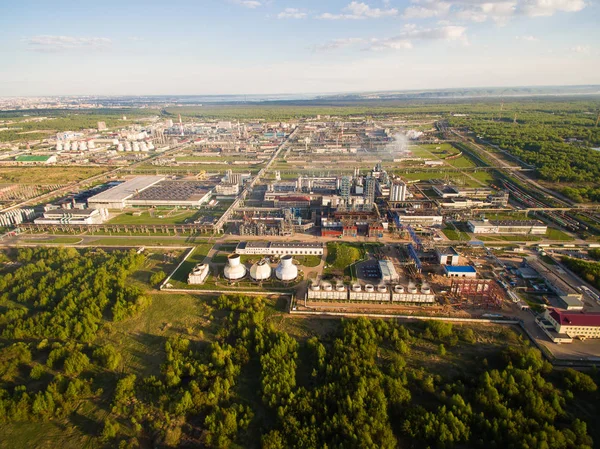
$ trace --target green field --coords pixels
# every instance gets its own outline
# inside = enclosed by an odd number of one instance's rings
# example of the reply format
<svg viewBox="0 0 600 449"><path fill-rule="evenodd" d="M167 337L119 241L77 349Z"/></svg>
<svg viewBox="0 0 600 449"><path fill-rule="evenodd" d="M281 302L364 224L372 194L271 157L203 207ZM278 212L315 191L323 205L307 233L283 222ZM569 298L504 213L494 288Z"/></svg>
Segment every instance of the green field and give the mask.
<svg viewBox="0 0 600 449"><path fill-rule="evenodd" d="M100 174L109 171L111 167L62 167L4 167L0 168L0 182L3 183L9 182L14 183L36 185L66 184L83 180Z"/></svg>
<svg viewBox="0 0 600 449"><path fill-rule="evenodd" d="M202 216L202 212L197 210L191 210L174 208L176 209L157 209L134 212L125 212L111 219L107 224L121 224L125 225L134 224L141 224L154 225L165 224L169 225L176 224L185 224L190 223ZM140 212L142 213L139 215L133 215Z"/></svg>
<svg viewBox="0 0 600 449"><path fill-rule="evenodd" d="M50 237L45 239L35 238L23 238L22 243L27 243L48 244L77 244L81 242L83 238L75 237Z"/></svg>

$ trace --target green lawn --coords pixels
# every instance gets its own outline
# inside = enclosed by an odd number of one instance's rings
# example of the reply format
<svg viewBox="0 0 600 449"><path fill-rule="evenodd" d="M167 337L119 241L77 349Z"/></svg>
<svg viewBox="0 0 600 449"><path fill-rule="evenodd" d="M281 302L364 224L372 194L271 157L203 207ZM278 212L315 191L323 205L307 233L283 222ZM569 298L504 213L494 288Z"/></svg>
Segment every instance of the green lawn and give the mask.
<svg viewBox="0 0 600 449"><path fill-rule="evenodd" d="M321 262L321 256L309 255L303 255L301 256L294 256L294 258L298 263L298 264L303 266L306 267L317 267Z"/></svg>
<svg viewBox="0 0 600 449"><path fill-rule="evenodd" d="M173 209L166 210L164 209L155 209L157 210L148 211L148 210L141 212L141 215L134 215L135 212L126 212L115 217L108 222L110 224L146 224L150 225L157 224L182 224L191 223L203 213L197 210Z"/></svg>
<svg viewBox="0 0 600 449"><path fill-rule="evenodd" d="M181 282L187 284L188 275L196 264L202 263L213 245L211 244L203 244L196 246L194 251L190 256L173 275L171 279L175 281Z"/></svg>
<svg viewBox="0 0 600 449"><path fill-rule="evenodd" d="M37 238L31 239L25 238L21 241L24 243L49 244L77 244L81 242L83 238L77 237L50 237L46 239Z"/></svg>
<svg viewBox="0 0 600 449"><path fill-rule="evenodd" d="M566 241L573 241L574 237L561 230L555 228L551 228L549 227L545 237L551 240Z"/></svg>
<svg viewBox="0 0 600 449"><path fill-rule="evenodd" d="M467 241L471 240L470 234L467 233L462 231L455 230L455 229L451 227L448 227L442 230L442 231L447 238L454 241Z"/></svg>

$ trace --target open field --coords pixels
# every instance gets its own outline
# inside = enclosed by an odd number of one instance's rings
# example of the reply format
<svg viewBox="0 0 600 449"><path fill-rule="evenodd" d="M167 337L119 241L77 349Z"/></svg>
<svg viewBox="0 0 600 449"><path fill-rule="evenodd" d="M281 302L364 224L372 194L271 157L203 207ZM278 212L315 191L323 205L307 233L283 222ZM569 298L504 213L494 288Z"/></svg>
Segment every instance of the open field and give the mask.
<svg viewBox="0 0 600 449"><path fill-rule="evenodd" d="M0 182L4 183L7 182L23 184L45 185L56 184L67 184L80 181L105 172L109 171L111 167L72 167L0 167Z"/></svg>
<svg viewBox="0 0 600 449"><path fill-rule="evenodd" d="M158 209L135 212L125 212L109 220L108 224L145 224L149 225L160 224L184 224L193 222L198 217L202 215L202 212L196 210L176 209ZM139 215L133 215L140 212L142 213Z"/></svg>

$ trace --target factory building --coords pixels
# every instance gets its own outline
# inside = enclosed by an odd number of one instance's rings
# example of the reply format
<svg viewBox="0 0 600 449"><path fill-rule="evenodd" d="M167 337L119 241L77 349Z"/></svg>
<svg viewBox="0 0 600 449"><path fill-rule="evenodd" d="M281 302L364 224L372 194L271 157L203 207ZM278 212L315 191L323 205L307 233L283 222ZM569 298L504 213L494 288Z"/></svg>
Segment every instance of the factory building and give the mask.
<svg viewBox="0 0 600 449"><path fill-rule="evenodd" d="M406 226L410 225L423 226L441 226L443 222L443 216L435 210L429 209L408 209L395 212L396 220L397 225Z"/></svg>
<svg viewBox="0 0 600 449"><path fill-rule="evenodd" d="M388 282L386 283L395 282L399 282L399 276L393 264L390 260L379 260L379 267L381 271L382 275L382 282Z"/></svg>
<svg viewBox="0 0 600 449"><path fill-rule="evenodd" d="M129 181L119 184L112 188L102 192L88 199L88 204L90 208L122 209L126 207L126 201L131 198L137 193L141 192L165 179L161 176L139 176Z"/></svg>
<svg viewBox="0 0 600 449"><path fill-rule="evenodd" d="M375 199L376 179L372 177L365 178L363 195L365 204L373 204Z"/></svg>
<svg viewBox="0 0 600 449"><path fill-rule="evenodd" d="M25 165L47 165L54 164L58 161L56 155L20 155L15 158L15 160L17 163Z"/></svg>
<svg viewBox="0 0 600 449"><path fill-rule="evenodd" d="M389 197L390 201L398 202L399 201L405 201L406 199L407 187L405 183L401 181L396 180L392 184L390 191L390 195Z"/></svg>
<svg viewBox="0 0 600 449"><path fill-rule="evenodd" d="M92 208L122 209L126 207L138 206L155 207L166 206L197 207L209 201L213 191L200 182L192 181L167 181L161 176L139 176L100 193L88 199L88 205Z"/></svg>
<svg viewBox="0 0 600 449"><path fill-rule="evenodd" d="M438 262L441 265L457 266L459 263L459 254L454 248L450 247L437 247L435 250Z"/></svg>
<svg viewBox="0 0 600 449"><path fill-rule="evenodd" d="M557 334L559 339L564 335L571 339L576 338L583 340L589 338L600 338L600 313L589 312L585 313L574 313L552 308L545 309L543 317L544 321L549 324ZM568 342L563 340L559 342Z"/></svg>
<svg viewBox="0 0 600 449"><path fill-rule="evenodd" d="M0 226L13 226L18 225L26 221L32 220L36 215L34 209L26 208L28 209L16 209L5 212L0 214Z"/></svg>
<svg viewBox="0 0 600 449"><path fill-rule="evenodd" d="M469 265L465 266L452 266L444 265L444 271L447 277L473 278L473 279L477 277L477 270L473 267Z"/></svg>
<svg viewBox="0 0 600 449"><path fill-rule="evenodd" d="M547 231L547 226L542 222L538 220L489 220L485 219L480 221L476 220L468 220L468 226L471 232L475 234L520 234L524 235L531 234L544 235Z"/></svg>
<svg viewBox="0 0 600 449"><path fill-rule="evenodd" d="M324 251L324 247L322 243L312 243L263 242L240 242L237 246L235 252L236 254L245 255L274 255L278 256L293 255L323 255Z"/></svg>
<svg viewBox="0 0 600 449"><path fill-rule="evenodd" d="M103 224L108 218L108 211L105 209L53 209L44 212L42 217L35 219L33 223L40 224L65 224L82 225Z"/></svg>

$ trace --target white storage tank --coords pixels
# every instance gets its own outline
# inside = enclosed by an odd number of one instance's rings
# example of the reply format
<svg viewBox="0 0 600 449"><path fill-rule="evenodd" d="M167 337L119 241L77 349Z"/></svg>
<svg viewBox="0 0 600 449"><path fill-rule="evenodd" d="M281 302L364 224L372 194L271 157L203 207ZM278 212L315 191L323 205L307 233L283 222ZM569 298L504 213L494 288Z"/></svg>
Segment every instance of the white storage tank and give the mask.
<svg viewBox="0 0 600 449"><path fill-rule="evenodd" d="M320 291L321 289L320 285L316 284L312 284L311 286L311 290L314 291Z"/></svg>
<svg viewBox="0 0 600 449"><path fill-rule="evenodd" d="M251 278L257 281L263 281L268 279L271 277L272 271L271 267L264 258L253 265L250 270L250 274Z"/></svg>
<svg viewBox="0 0 600 449"><path fill-rule="evenodd" d="M396 285L394 288L395 293L404 293L405 290L403 286L401 285Z"/></svg>
<svg viewBox="0 0 600 449"><path fill-rule="evenodd" d="M197 264L193 269L188 276L188 284L192 285L196 285L203 284L205 280L209 273L209 266L206 264Z"/></svg>
<svg viewBox="0 0 600 449"><path fill-rule="evenodd" d="M293 263L293 259L291 255L286 255L281 258L280 263L276 269L276 277L280 280L285 282L295 280L298 275L298 271L297 267Z"/></svg>
<svg viewBox="0 0 600 449"><path fill-rule="evenodd" d="M374 292L375 290L374 286L372 284L369 284L365 285L365 291L368 292Z"/></svg>
<svg viewBox="0 0 600 449"><path fill-rule="evenodd" d="M119 143L117 147L117 151L122 152L124 151L124 147L122 143Z"/></svg>
<svg viewBox="0 0 600 449"><path fill-rule="evenodd" d="M345 291L346 289L346 288L343 284L340 284L336 285L336 291L341 292Z"/></svg>
<svg viewBox="0 0 600 449"><path fill-rule="evenodd" d="M237 280L241 279L245 276L247 271L245 266L241 264L240 254L232 254L228 256L228 262L224 270L224 275L226 279L233 280Z"/></svg>
<svg viewBox="0 0 600 449"><path fill-rule="evenodd" d="M380 285L377 287L377 291L381 293L383 293L387 292L387 289L385 285Z"/></svg>
<svg viewBox="0 0 600 449"><path fill-rule="evenodd" d="M431 293L431 289L428 283L423 283L421 289L421 293L426 294L428 294L427 295Z"/></svg>
<svg viewBox="0 0 600 449"><path fill-rule="evenodd" d="M322 285L323 290L326 291L332 291L333 289L332 285L331 284L327 282L323 282Z"/></svg>
<svg viewBox="0 0 600 449"><path fill-rule="evenodd" d="M95 142L94 140L90 140L88 143L88 148L91 149L95 149Z"/></svg>
<svg viewBox="0 0 600 449"><path fill-rule="evenodd" d="M56 149L57 151L61 151L63 150L63 146L62 143L58 142L56 145Z"/></svg>
<svg viewBox="0 0 600 449"><path fill-rule="evenodd" d="M354 284L352 287L352 291L355 292L359 292L361 291L361 287L360 284Z"/></svg>
<svg viewBox="0 0 600 449"><path fill-rule="evenodd" d="M70 151L71 149L71 144L68 140L64 145L64 150L66 151Z"/></svg>

